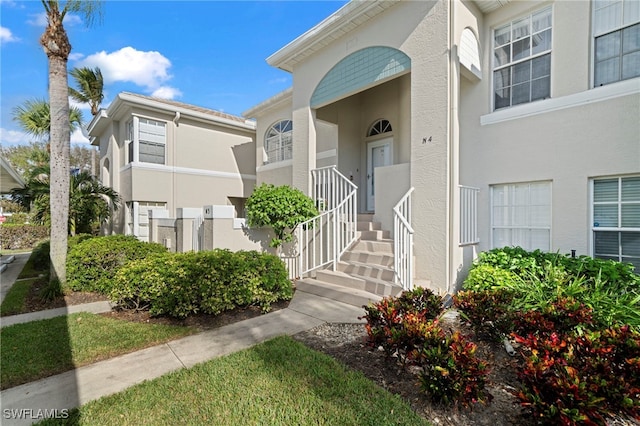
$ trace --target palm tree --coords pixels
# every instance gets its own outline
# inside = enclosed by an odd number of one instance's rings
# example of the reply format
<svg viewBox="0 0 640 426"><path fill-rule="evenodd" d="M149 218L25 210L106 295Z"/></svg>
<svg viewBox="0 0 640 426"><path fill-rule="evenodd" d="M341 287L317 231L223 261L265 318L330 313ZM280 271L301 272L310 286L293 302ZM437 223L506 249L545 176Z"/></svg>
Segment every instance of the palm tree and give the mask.
<svg viewBox="0 0 640 426"><path fill-rule="evenodd" d="M40 99L26 100L23 105L15 107L12 112L14 120L18 122L23 131L40 139L46 139L48 144L51 131L51 109L49 104L46 100ZM81 110L76 107L69 107L69 131L72 132L83 124L83 119Z"/></svg>
<svg viewBox="0 0 640 426"><path fill-rule="evenodd" d="M47 14L47 26L39 41L48 57L49 99L51 117L50 130L51 162L50 189L51 227L50 250L51 266L50 283L58 282L63 286L66 282L67 225L69 216L69 190L70 184L69 163L70 137L67 65L71 47L63 22L67 12L79 12L88 24L92 22L96 12L100 11L101 3L96 1L67 0L61 11L59 0L41 0Z"/></svg>
<svg viewBox="0 0 640 426"><path fill-rule="evenodd" d="M67 229L68 235L74 235L78 233L92 233L94 226L109 218L111 214L110 206L113 206L113 210L117 210L120 204L120 195L112 189L103 185L87 171L83 171L71 176L70 182L69 219ZM51 223L50 194L50 184L47 170L42 170L42 173L27 182L24 189L16 189L12 194L12 200L21 204L27 199L31 207L34 222L40 224L47 225Z"/></svg>
<svg viewBox="0 0 640 426"><path fill-rule="evenodd" d="M79 89L69 88L69 95L75 100L81 103L88 103L91 109L91 113L94 117L99 112L100 105L104 98L103 89L104 83L101 71L97 66L94 70L85 66L84 68L75 68L69 73L73 76Z"/></svg>

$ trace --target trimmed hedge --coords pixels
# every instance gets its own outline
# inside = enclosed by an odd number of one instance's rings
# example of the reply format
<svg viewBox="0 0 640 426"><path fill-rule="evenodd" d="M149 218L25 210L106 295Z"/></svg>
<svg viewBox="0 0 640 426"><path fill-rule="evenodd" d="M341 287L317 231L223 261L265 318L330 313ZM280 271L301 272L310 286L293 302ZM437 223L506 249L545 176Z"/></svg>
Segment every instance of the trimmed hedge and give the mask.
<svg viewBox="0 0 640 426"><path fill-rule="evenodd" d="M18 225L16 224L5 224L0 227L0 239L2 242L2 248L7 250L24 249L30 249L36 246L42 240L49 238L49 228L46 226L27 224Z"/></svg>
<svg viewBox="0 0 640 426"><path fill-rule="evenodd" d="M136 309L148 309L152 315L167 315L183 318L190 314L201 313L215 314L241 306L258 305L266 312L275 301L292 299L293 291L284 263L275 255L253 251L232 252L228 250L218 249L213 251L180 253L164 253L131 262L120 269L115 276L109 298L121 307Z"/></svg>
<svg viewBox="0 0 640 426"><path fill-rule="evenodd" d="M129 262L145 258L153 254L166 253L166 249L161 244L141 242L135 236L111 235L112 236L97 237L84 240L70 248L67 258L67 285L74 291L98 292L104 294L109 294L113 285L113 278L118 270Z"/></svg>

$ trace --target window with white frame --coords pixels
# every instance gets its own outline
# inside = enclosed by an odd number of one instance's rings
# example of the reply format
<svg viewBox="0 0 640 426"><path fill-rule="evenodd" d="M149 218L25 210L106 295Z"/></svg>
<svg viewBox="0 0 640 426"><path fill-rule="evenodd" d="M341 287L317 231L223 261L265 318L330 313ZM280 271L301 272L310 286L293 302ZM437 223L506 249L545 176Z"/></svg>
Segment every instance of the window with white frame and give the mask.
<svg viewBox="0 0 640 426"><path fill-rule="evenodd" d="M129 163L134 162L142 162L158 164L165 164L166 127L166 123L159 121L144 118L134 117L127 124L127 131L128 145L127 150Z"/></svg>
<svg viewBox="0 0 640 426"><path fill-rule="evenodd" d="M494 41L493 82L494 98L494 110L550 97L552 33L552 9L549 7L513 21L508 24L495 29L493 33Z"/></svg>
<svg viewBox="0 0 640 426"><path fill-rule="evenodd" d="M599 86L640 76L640 0L594 0L593 5L594 67L594 86Z"/></svg>
<svg viewBox="0 0 640 426"><path fill-rule="evenodd" d="M126 234L136 236L139 240L147 242L149 241L149 210L166 210L166 202L154 202L132 201L126 203L127 215L127 225Z"/></svg>
<svg viewBox="0 0 640 426"><path fill-rule="evenodd" d="M491 200L492 212L491 219L492 247L497 248L507 246L519 246L527 250L539 250L547 251L551 250L551 182L526 182L522 183L495 185L491 186Z"/></svg>
<svg viewBox="0 0 640 426"><path fill-rule="evenodd" d="M631 263L635 265L636 269L640 271L640 176L621 177L593 180L593 257Z"/></svg>
<svg viewBox="0 0 640 426"><path fill-rule="evenodd" d="M282 120L270 127L265 136L264 147L268 164L269 163L274 163L291 159L292 157L292 120Z"/></svg>

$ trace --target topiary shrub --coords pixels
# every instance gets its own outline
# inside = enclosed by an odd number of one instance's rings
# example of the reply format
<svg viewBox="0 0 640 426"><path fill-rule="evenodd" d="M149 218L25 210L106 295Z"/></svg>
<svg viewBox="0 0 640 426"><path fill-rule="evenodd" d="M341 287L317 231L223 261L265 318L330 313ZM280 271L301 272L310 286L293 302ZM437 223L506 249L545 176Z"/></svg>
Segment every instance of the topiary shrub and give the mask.
<svg viewBox="0 0 640 426"><path fill-rule="evenodd" d="M278 186L264 183L256 188L246 202L247 220L249 226L262 227L268 226L274 230L275 236L270 242L270 246L276 248L287 242L291 241L293 232L297 225L318 215L319 214L312 199L299 190L286 185Z"/></svg>
<svg viewBox="0 0 640 426"><path fill-rule="evenodd" d="M253 251L232 252L228 250L218 249L211 251L156 255L131 262L121 268L115 276L109 296L114 303L125 308L141 310L147 308L152 315L167 315L183 318L191 314L200 313L216 314L242 306L253 305L261 306L266 312L274 301L291 299L293 292L292 284L288 277L284 263L275 255Z"/></svg>
<svg viewBox="0 0 640 426"><path fill-rule="evenodd" d="M142 242L133 236L113 235L86 239L72 246L67 257L67 284L72 290L79 291L96 292L108 294L112 286L112 280L119 268L131 261L143 259L153 254L166 252L166 248L159 244Z"/></svg>

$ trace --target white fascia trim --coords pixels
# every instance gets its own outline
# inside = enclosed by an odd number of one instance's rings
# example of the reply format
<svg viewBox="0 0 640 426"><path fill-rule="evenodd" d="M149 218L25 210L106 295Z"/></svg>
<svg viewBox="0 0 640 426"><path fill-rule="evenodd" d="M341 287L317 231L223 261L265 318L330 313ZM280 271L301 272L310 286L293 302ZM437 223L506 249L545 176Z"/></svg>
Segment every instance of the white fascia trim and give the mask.
<svg viewBox="0 0 640 426"><path fill-rule="evenodd" d="M287 89L258 104L246 111L242 113L243 116L251 118L255 118L257 116L262 115L272 109L280 106L284 103L287 102L291 104L292 98L293 88L291 87Z"/></svg>
<svg viewBox="0 0 640 426"><path fill-rule="evenodd" d="M559 110L583 106L591 103L604 101L629 95L640 94L640 77L631 79L598 87L581 92L557 98L552 98L529 103L499 110L489 114L484 115L480 117L480 124L484 126L511 120L518 119Z"/></svg>
<svg viewBox="0 0 640 426"><path fill-rule="evenodd" d="M286 160L278 162L266 164L261 166L257 167L256 171L258 172L262 172L281 168L287 167L291 167L293 163L293 159L288 159L290 160Z"/></svg>
<svg viewBox="0 0 640 426"><path fill-rule="evenodd" d="M136 162L132 162L120 168L120 173L129 169L151 170L169 173L174 173L213 177L236 179L256 180L257 179L256 175L227 172L181 167L176 167L151 163Z"/></svg>
<svg viewBox="0 0 640 426"><path fill-rule="evenodd" d="M385 0L381 1L363 0L352 0L328 17L297 38L292 41L270 56L266 60L269 65L276 67L289 72L293 71L290 62L293 58L313 45L321 42L325 39L330 39L333 34L340 31L353 24L356 19L364 16L369 20L378 13L368 13L380 7L386 8L396 3L399 0Z"/></svg>
<svg viewBox="0 0 640 426"><path fill-rule="evenodd" d="M180 112L181 116L186 116L202 120L208 122L215 122L224 126L234 128L238 128L248 130L255 131L256 125L254 121L250 120L245 120L244 123L227 119L223 117L219 117L179 107L180 106L170 105L152 100L129 95L125 93L120 93L117 98L133 104L142 105L154 109L173 113Z"/></svg>

